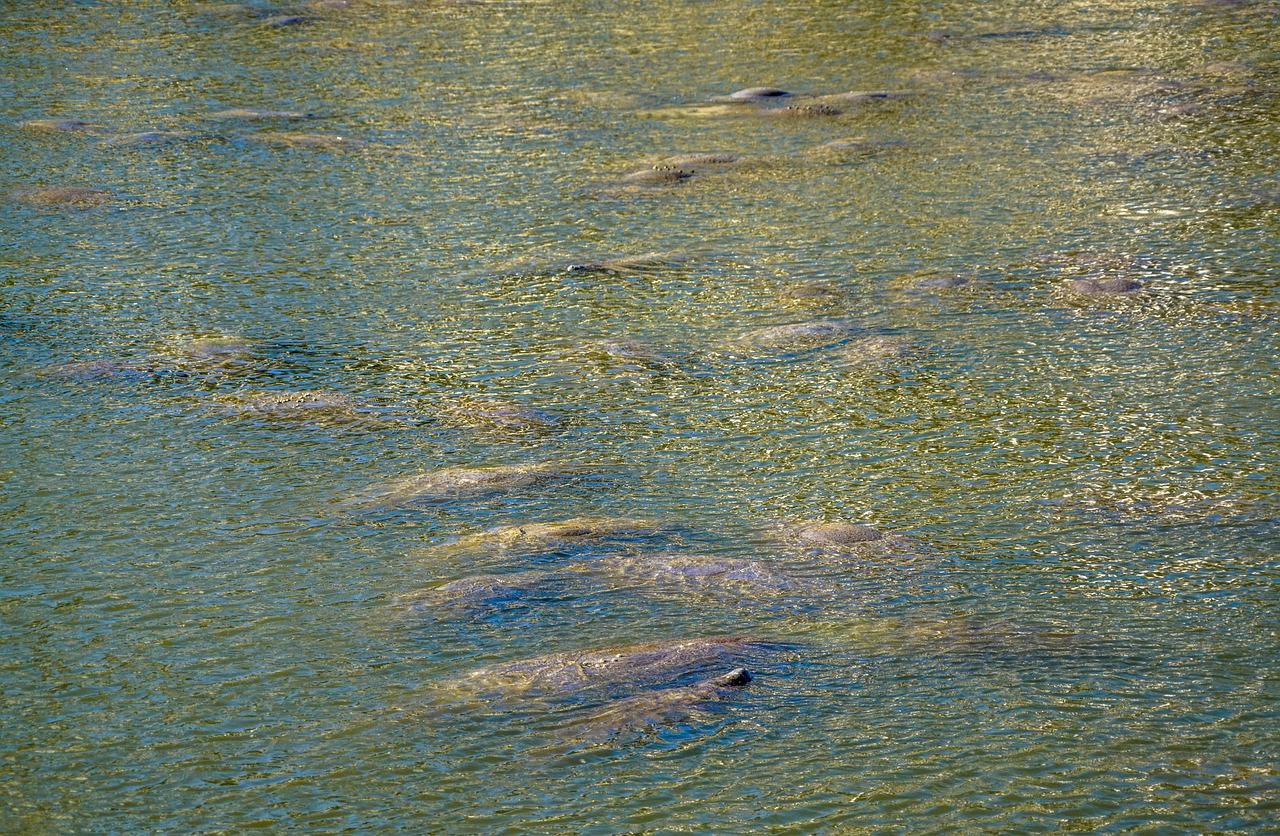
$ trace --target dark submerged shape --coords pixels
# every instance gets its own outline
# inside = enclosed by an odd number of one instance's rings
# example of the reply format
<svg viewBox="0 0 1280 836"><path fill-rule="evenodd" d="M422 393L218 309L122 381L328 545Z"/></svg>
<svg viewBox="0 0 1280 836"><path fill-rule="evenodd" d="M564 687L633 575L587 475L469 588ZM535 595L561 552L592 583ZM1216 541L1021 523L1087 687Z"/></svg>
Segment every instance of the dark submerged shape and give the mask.
<svg viewBox="0 0 1280 836"><path fill-rule="evenodd" d="M585 469L561 464L540 463L469 468L448 468L409 476L387 482L343 503L344 507L371 507L392 508L405 507L422 502L436 502L516 492L521 490L545 487L559 481L566 481L583 474Z"/></svg>

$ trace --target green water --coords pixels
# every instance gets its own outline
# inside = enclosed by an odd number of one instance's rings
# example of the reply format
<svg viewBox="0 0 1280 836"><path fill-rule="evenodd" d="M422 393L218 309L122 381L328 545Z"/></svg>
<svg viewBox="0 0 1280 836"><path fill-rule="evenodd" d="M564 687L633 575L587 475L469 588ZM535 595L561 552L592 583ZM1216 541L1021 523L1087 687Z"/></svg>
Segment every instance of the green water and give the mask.
<svg viewBox="0 0 1280 836"><path fill-rule="evenodd" d="M377 2L241 8L149 1L0 3L0 833L454 833L1273 832L1280 824L1276 347L1280 330L1280 8L1272 3L461 3ZM449 685L477 668L547 653L716 634L752 636L771 648L657 680L540 699L469 697ZM415 612L400 597L465 575L565 569L616 549L752 559L804 582L782 589L731 583L687 586L595 573L469 606ZM579 550L458 551L452 539L496 525L616 515L660 520L672 535ZM357 502L393 478L442 469L540 462L580 467L577 477L503 494L381 505ZM740 665L756 680L703 710L587 740L566 732L585 711ZM854 520L901 536L894 547L835 554L766 537L776 520ZM760 84L817 96L865 89L910 93L804 118L759 115L806 98L726 105L716 98ZM287 416L242 405L256 391L338 392L361 399L354 412ZM666 186L628 185L623 176L689 152L732 152L743 159ZM756 328L831 319L847 329L818 346L763 347L743 337ZM449 417L474 400L538 408L550 427L476 427ZM1093 276L1137 279L1143 288L1117 298L1071 294L1065 283ZM212 118L237 107L313 114L286 121ZM574 271L569 266L647 253L664 254L634 267ZM901 356L847 356L874 336L908 347ZM923 271L964 274L961 288L917 287ZM827 296L806 302L785 295L801 283L821 283ZM232 353L204 358L191 347L214 337ZM47 119L83 119L81 131L40 128Z"/></svg>

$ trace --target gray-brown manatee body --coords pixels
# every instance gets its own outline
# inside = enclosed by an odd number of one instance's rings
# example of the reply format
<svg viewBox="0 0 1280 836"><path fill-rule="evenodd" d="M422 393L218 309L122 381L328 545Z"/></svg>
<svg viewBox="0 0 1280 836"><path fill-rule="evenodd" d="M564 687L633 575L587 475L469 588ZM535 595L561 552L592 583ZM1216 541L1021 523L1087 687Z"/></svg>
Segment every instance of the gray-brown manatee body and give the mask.
<svg viewBox="0 0 1280 836"><path fill-rule="evenodd" d="M202 370L225 371L248 365L255 359L255 343L249 339L233 336L215 336L198 338L177 344L166 353L172 363L182 368L190 370Z"/></svg>
<svg viewBox="0 0 1280 836"><path fill-rule="evenodd" d="M559 422L552 416L540 410L510 402L479 400L463 400L443 408L440 413L441 419L450 424L474 428L518 431L523 430L547 430L555 428Z"/></svg>
<svg viewBox="0 0 1280 836"><path fill-rule="evenodd" d="M909 358L917 352L917 344L905 337L889 335L877 335L853 340L839 348L836 358L851 368L864 369L872 369L881 368Z"/></svg>
<svg viewBox="0 0 1280 836"><path fill-rule="evenodd" d="M856 558L913 555L920 553L921 544L913 538L893 533L884 532L870 525L843 521L807 520L774 522L766 531L767 538L813 553L852 556Z"/></svg>
<svg viewBox="0 0 1280 836"><path fill-rule="evenodd" d="M663 553L659 554L626 554L610 555L583 563L583 569L604 573L647 585L697 591L759 591L793 589L803 586L800 582L761 562L694 554Z"/></svg>
<svg viewBox="0 0 1280 836"><path fill-rule="evenodd" d="M838 342L849 336L854 330L849 324L836 320L819 320L814 321L766 327L753 330L741 335L736 341L736 345L746 348L781 351L807 349Z"/></svg>
<svg viewBox="0 0 1280 836"><path fill-rule="evenodd" d="M622 184L630 186L655 187L665 187L679 184L695 176L694 170L678 168L650 168L636 171L625 175L619 179Z"/></svg>
<svg viewBox="0 0 1280 836"><path fill-rule="evenodd" d="M281 131L269 131L252 134L250 138L270 146L282 148L312 148L325 151L364 150L373 147L367 142L359 139L339 135Z"/></svg>
<svg viewBox="0 0 1280 836"><path fill-rule="evenodd" d="M100 378L150 377L160 373L160 369L145 360L124 360L105 358L57 363L35 370L35 373L43 376L81 380Z"/></svg>
<svg viewBox="0 0 1280 836"><path fill-rule="evenodd" d="M114 201L117 197L109 190L76 186L60 186L19 192L16 197L23 202L33 206L54 208L65 207L80 209L102 206Z"/></svg>
<svg viewBox="0 0 1280 836"><path fill-rule="evenodd" d="M625 685L631 686L666 681L744 656L763 647L760 643L742 636L712 636L714 637L645 642L634 644L555 653L483 667L467 674L450 684L451 689L510 698L564 695Z"/></svg>
<svg viewBox="0 0 1280 836"><path fill-rule="evenodd" d="M614 543L659 537L672 532L672 527L652 520L621 517L576 517L560 521L499 526L460 538L452 547L463 550L515 551L580 549L607 543Z"/></svg>
<svg viewBox="0 0 1280 836"><path fill-rule="evenodd" d="M529 489L539 488L570 480L585 473L583 468L554 463L535 463L471 468L447 468L392 480L372 488L361 495L341 503L344 508L402 508L416 504L511 493Z"/></svg>
<svg viewBox="0 0 1280 836"><path fill-rule="evenodd" d="M83 120L71 118L72 119L40 119L24 121L20 125L24 130L49 133L97 133L107 130L104 126Z"/></svg>
<svg viewBox="0 0 1280 836"><path fill-rule="evenodd" d="M286 111L246 108L235 108L208 114L206 118L219 121L290 121L312 119L316 118L316 114L297 111Z"/></svg>
<svg viewBox="0 0 1280 836"><path fill-rule="evenodd" d="M786 304L817 307L821 306L836 305L844 301L846 296L843 290L830 282L797 282L786 285L779 293L780 300Z"/></svg>
<svg viewBox="0 0 1280 836"><path fill-rule="evenodd" d="M560 574L542 570L531 570L508 574L488 574L465 577L398 598L397 603L415 612L423 613L428 611L473 606L490 606L517 598L556 578Z"/></svg>
<svg viewBox="0 0 1280 836"><path fill-rule="evenodd" d="M1143 284L1139 281L1123 277L1112 277L1108 278L1081 278L1068 280L1063 288L1074 295L1089 297L1112 297L1130 294L1143 288Z"/></svg>
<svg viewBox="0 0 1280 836"><path fill-rule="evenodd" d="M613 701L565 724L564 731L570 738L594 742L606 742L625 732L648 726L683 722L710 708L713 704L730 699L754 679L745 668L739 667L722 674L688 685L653 690Z"/></svg>
<svg viewBox="0 0 1280 836"><path fill-rule="evenodd" d="M360 399L344 393L317 391L296 390L292 391L256 391L240 392L218 398L241 414L271 419L289 420L306 419L328 422L363 422L376 420L376 415L367 404Z"/></svg>

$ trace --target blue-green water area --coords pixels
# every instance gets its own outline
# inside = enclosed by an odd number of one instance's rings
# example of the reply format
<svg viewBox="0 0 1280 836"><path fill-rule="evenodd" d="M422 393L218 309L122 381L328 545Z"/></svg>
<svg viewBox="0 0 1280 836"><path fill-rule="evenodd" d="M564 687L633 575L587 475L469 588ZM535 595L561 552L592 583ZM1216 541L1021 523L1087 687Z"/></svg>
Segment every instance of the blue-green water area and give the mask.
<svg viewBox="0 0 1280 836"><path fill-rule="evenodd" d="M1274 833L1280 826L1280 408L1280 4L1247 0L987 3L302 0L278 3L0 2L0 833L432 833L447 834Z"/></svg>

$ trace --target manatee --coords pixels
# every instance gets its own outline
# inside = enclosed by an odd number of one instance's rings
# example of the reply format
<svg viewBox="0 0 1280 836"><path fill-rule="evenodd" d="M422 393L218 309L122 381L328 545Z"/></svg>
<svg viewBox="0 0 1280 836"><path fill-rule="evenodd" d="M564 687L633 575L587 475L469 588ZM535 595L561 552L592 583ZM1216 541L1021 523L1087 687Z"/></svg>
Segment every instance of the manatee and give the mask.
<svg viewBox="0 0 1280 836"><path fill-rule="evenodd" d="M1143 288L1143 284L1139 281L1122 277L1111 277L1109 278L1080 278L1068 280L1063 286L1066 291L1079 296L1094 297L1110 297L1127 295Z"/></svg>
<svg viewBox="0 0 1280 836"><path fill-rule="evenodd" d="M689 169L675 168L650 168L640 170L623 176L620 180L622 184L630 186L660 187L677 185L695 176L695 172Z"/></svg>
<svg viewBox="0 0 1280 836"><path fill-rule="evenodd" d="M848 365L866 368L886 365L893 361L908 358L918 350L914 341L904 337L887 335L878 335L853 340L839 348L836 357Z"/></svg>
<svg viewBox="0 0 1280 836"><path fill-rule="evenodd" d="M186 132L158 130L115 136L110 143L114 145L137 146L157 146L174 144L198 139L199 135Z"/></svg>
<svg viewBox="0 0 1280 836"><path fill-rule="evenodd" d="M693 554L662 553L658 554L623 554L609 555L583 563L584 570L602 572L635 581L707 591L715 591L730 588L734 590L775 590L790 589L802 586L798 581L758 561Z"/></svg>
<svg viewBox="0 0 1280 836"><path fill-rule="evenodd" d="M333 135L296 132L270 131L252 134L249 138L272 146L286 148L312 148L328 151L353 150L363 150L371 147L369 143L355 138Z"/></svg>
<svg viewBox="0 0 1280 836"><path fill-rule="evenodd" d="M582 739L601 742L616 738L619 734L640 727L681 722L707 710L711 705L731 698L754 679L745 668L739 667L720 675L707 678L693 684L653 690L613 701L567 722L563 730L573 739Z"/></svg>
<svg viewBox="0 0 1280 836"><path fill-rule="evenodd" d="M652 520L622 517L576 517L560 521L499 526L459 538L454 547L466 550L480 549L505 551L522 550L554 550L561 551L595 546L600 544L651 538L665 535L673 530L671 526Z"/></svg>
<svg viewBox="0 0 1280 836"><path fill-rule="evenodd" d="M757 101L790 96L794 94L787 91L776 88L768 87L753 87L740 90L729 94L728 98L733 100L742 101Z"/></svg>
<svg viewBox="0 0 1280 836"><path fill-rule="evenodd" d="M833 117L845 114L846 110L834 105L818 102L804 104L790 105L778 108L770 108L758 111L757 115L763 118L776 119L803 119Z"/></svg>
<svg viewBox="0 0 1280 836"><path fill-rule="evenodd" d="M913 91L875 90L873 91L852 91L822 96L823 100L836 102L848 105L867 104L892 101L910 97L915 95Z"/></svg>
<svg viewBox="0 0 1280 836"><path fill-rule="evenodd" d="M531 570L507 574L488 574L466 577L447 582L425 590L399 597L397 603L415 612L473 606L490 606L513 600L560 576L561 574L543 570Z"/></svg>
<svg viewBox="0 0 1280 836"><path fill-rule="evenodd" d="M695 257L695 253L660 251L651 251L642 253L571 263L562 269L571 272L599 272L613 274L632 272L638 273L657 268L679 264Z"/></svg>
<svg viewBox="0 0 1280 836"><path fill-rule="evenodd" d="M373 422L377 420L375 413L360 399L346 393L302 390L286 391L256 391L238 392L218 399L232 406L241 414L263 418L285 420L316 420L324 422Z"/></svg>
<svg viewBox="0 0 1280 836"><path fill-rule="evenodd" d="M173 360L177 365L188 368L222 370L230 369L248 364L254 359L255 344L248 339L231 336L219 336L194 339L176 346L170 352Z"/></svg>
<svg viewBox="0 0 1280 836"><path fill-rule="evenodd" d="M30 190L18 193L18 199L33 206L52 207L90 208L104 205L114 201L117 197L110 191L96 188L68 186Z"/></svg>
<svg viewBox="0 0 1280 836"><path fill-rule="evenodd" d="M785 285L778 295L784 303L800 305L816 306L837 304L845 300L845 292L837 286L827 282L797 282Z"/></svg>
<svg viewBox="0 0 1280 836"><path fill-rule="evenodd" d="M656 373L675 371L679 366L677 359L664 348L646 341L626 337L591 341L580 346L573 352L585 359L600 361L610 364L643 368Z"/></svg>
<svg viewBox="0 0 1280 836"><path fill-rule="evenodd" d="M900 140L859 137L848 137L828 142L815 150L835 159L865 158L881 154L900 148L903 144Z"/></svg>
<svg viewBox="0 0 1280 836"><path fill-rule="evenodd" d="M399 508L416 504L512 493L528 489L545 488L560 482L568 481L583 474L584 469L555 463L534 463L470 468L448 468L404 477L376 485L364 493L343 503L346 507L367 506L386 508Z"/></svg>
<svg viewBox="0 0 1280 836"><path fill-rule="evenodd" d="M207 118L222 121L288 121L312 119L317 118L316 114L297 111L283 111L243 108L236 108L208 114Z"/></svg>
<svg viewBox="0 0 1280 836"><path fill-rule="evenodd" d="M306 15L288 14L278 14L262 18L261 25L271 28L281 28L303 24L311 22L312 18Z"/></svg>
<svg viewBox="0 0 1280 836"><path fill-rule="evenodd" d="M655 641L555 653L479 668L451 683L453 688L513 698L565 695L625 685L636 685L668 680L757 652L763 647L762 643L743 636L723 635L703 638Z"/></svg>
<svg viewBox="0 0 1280 836"><path fill-rule="evenodd" d="M913 289L934 291L947 290L969 286L973 281L973 277L970 273L939 271L927 271L909 276L904 279L905 283Z"/></svg>
<svg viewBox="0 0 1280 836"><path fill-rule="evenodd" d="M880 530L870 525L843 521L800 520L776 522L765 532L768 537L815 555L845 556L859 560L868 558L915 557L921 555L922 545L913 538Z"/></svg>
<svg viewBox="0 0 1280 836"><path fill-rule="evenodd" d="M759 328L741 335L736 341L740 346L768 350L797 350L831 344L847 338L855 330L845 322L834 320L817 320L805 322Z"/></svg>
<svg viewBox="0 0 1280 836"><path fill-rule="evenodd" d="M510 402L487 400L463 400L445 407L440 413L441 418L447 423L461 426L507 430L545 430L555 428L559 423L556 418L540 410Z"/></svg>
<svg viewBox="0 0 1280 836"><path fill-rule="evenodd" d="M887 535L870 525L836 521L809 520L783 524L775 529L782 538L799 546L826 549L844 549L883 540Z"/></svg>
<svg viewBox="0 0 1280 836"><path fill-rule="evenodd" d="M156 375L159 371L156 366L144 360L124 360L104 358L90 360L63 362L41 368L35 373L45 376L84 380L107 377L148 377Z"/></svg>
<svg viewBox="0 0 1280 836"><path fill-rule="evenodd" d="M722 168L737 164L745 160L741 155L727 152L696 152L669 156L655 163L654 167L669 170L695 170L709 168Z"/></svg>
<svg viewBox="0 0 1280 836"><path fill-rule="evenodd" d="M20 127L26 130L51 133L97 133L107 130L104 126L84 120L73 119L44 119L28 120L20 123Z"/></svg>

